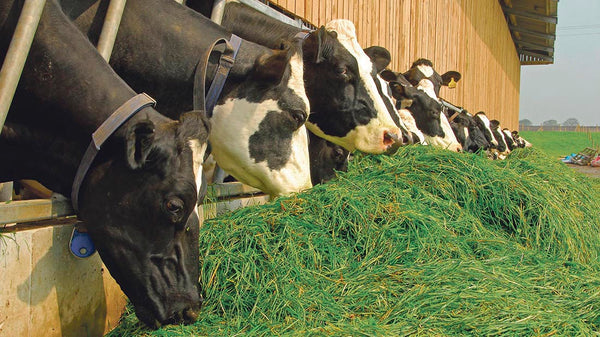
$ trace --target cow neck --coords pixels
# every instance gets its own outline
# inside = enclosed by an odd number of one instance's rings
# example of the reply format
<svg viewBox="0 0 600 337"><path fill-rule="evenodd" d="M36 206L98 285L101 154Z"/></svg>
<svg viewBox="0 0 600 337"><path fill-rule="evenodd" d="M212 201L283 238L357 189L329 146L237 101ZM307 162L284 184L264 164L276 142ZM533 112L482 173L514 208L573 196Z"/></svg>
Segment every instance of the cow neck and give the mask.
<svg viewBox="0 0 600 337"><path fill-rule="evenodd" d="M104 142L122 125L133 115L142 109L149 106L153 106L157 103L149 96L143 93L135 96L128 100L112 113L98 128L92 135L92 140L79 164L73 183L71 193L71 199L74 210L78 212L78 198L81 185L90 167Z"/></svg>

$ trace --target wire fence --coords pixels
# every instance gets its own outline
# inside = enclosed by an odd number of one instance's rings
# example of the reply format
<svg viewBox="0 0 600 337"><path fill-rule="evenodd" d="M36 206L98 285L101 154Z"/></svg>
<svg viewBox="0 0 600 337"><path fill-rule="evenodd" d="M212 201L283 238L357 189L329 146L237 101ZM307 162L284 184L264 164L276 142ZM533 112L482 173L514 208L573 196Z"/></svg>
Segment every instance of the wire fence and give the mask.
<svg viewBox="0 0 600 337"><path fill-rule="evenodd" d="M596 125L597 126L579 126L581 125L573 126L562 126L558 125L554 126L540 125L533 125L527 126L523 125L519 125L519 131L554 131L577 132L587 132L585 133L594 132L600 132L600 126Z"/></svg>

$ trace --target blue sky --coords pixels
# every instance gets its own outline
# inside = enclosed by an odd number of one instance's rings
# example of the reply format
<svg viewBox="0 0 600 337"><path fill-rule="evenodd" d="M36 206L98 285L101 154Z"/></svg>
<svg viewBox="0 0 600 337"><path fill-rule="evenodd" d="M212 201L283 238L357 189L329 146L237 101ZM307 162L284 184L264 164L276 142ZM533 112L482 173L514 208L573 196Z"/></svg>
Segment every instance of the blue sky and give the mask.
<svg viewBox="0 0 600 337"><path fill-rule="evenodd" d="M600 0L560 0L558 4L558 14L557 37L555 42L554 65L530 65L521 67L521 82L519 119L529 119L535 124L540 124L544 121L554 119L561 123L570 118L577 118L581 125L600 125Z"/></svg>

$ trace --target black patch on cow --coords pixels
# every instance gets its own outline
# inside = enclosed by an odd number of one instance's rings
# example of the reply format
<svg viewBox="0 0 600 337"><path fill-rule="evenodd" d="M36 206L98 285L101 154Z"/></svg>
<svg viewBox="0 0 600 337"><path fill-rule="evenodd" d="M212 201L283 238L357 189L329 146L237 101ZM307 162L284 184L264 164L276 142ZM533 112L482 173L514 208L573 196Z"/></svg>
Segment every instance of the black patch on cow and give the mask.
<svg viewBox="0 0 600 337"><path fill-rule="evenodd" d="M256 163L266 161L268 167L272 170L278 170L285 166L289 159L292 151L291 144L293 131L297 129L296 122L287 112L269 111L259 125L259 129L249 138L249 156L254 159Z"/></svg>

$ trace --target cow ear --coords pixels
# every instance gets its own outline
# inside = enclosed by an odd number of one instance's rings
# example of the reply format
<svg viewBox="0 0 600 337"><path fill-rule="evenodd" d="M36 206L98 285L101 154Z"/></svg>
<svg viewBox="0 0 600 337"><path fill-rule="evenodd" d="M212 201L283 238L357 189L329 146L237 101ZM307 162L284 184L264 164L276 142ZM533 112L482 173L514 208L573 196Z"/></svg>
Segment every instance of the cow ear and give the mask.
<svg viewBox="0 0 600 337"><path fill-rule="evenodd" d="M455 88L456 86L456 82L457 82L461 79L461 75L459 72L455 71L448 71L442 75L442 84L449 87L450 88Z"/></svg>
<svg viewBox="0 0 600 337"><path fill-rule="evenodd" d="M282 50L274 50L272 55L263 55L257 58L254 71L252 75L252 78L266 85L271 85L280 83L282 79L289 61L289 48Z"/></svg>
<svg viewBox="0 0 600 337"><path fill-rule="evenodd" d="M396 75L394 72L388 69L382 70L379 74L383 79L389 82L395 81L397 76Z"/></svg>
<svg viewBox="0 0 600 337"><path fill-rule="evenodd" d="M385 69L391 61L391 57L390 52L386 49L382 47L378 46L372 46L365 49L364 48L364 52L368 55L372 62L375 66L378 73Z"/></svg>
<svg viewBox="0 0 600 337"><path fill-rule="evenodd" d="M130 127L127 133L126 140L126 158L128 166L132 169L138 169L144 166L145 161L152 150L155 137L155 126L153 122L148 120L137 123Z"/></svg>
<svg viewBox="0 0 600 337"><path fill-rule="evenodd" d="M334 31L327 31L325 27L321 26L317 31L317 36L318 50L316 56L315 63L319 63L325 60L330 58L333 54L333 46L330 37L330 35L333 39L337 38L337 33Z"/></svg>

